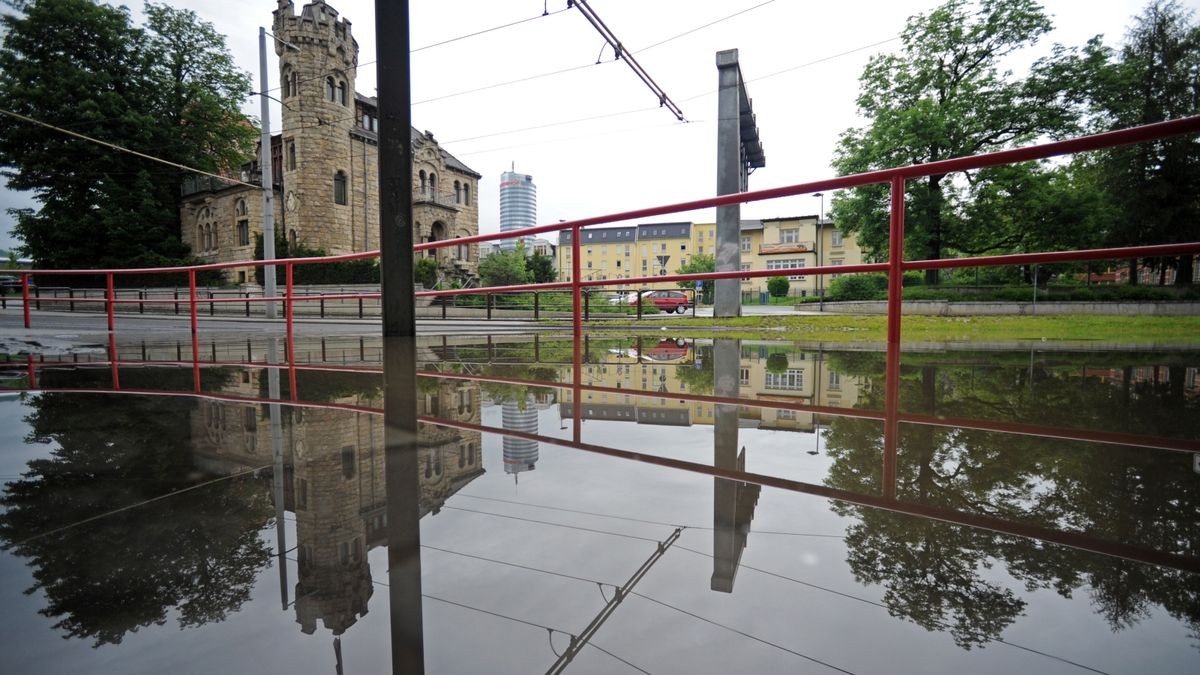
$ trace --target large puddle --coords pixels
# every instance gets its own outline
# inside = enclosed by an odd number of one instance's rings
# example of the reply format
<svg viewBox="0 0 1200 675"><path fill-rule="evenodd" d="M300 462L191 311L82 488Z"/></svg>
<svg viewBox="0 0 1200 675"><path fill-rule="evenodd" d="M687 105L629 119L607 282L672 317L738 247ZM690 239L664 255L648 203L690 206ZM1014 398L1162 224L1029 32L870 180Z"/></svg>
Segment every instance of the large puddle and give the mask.
<svg viewBox="0 0 1200 675"><path fill-rule="evenodd" d="M298 672L376 673L391 670L393 650L417 656L431 673L1062 672L1196 672L1200 667L1200 415L1200 353L1047 350L905 352L901 361L898 410L886 410L886 355L776 342L642 338L589 339L579 347L559 337L419 340L416 381L385 383L379 338L312 339L288 348L261 340L221 342L184 343L122 344L116 365L104 354L0 360L0 622L6 672ZM416 446L401 457L385 448L385 391L415 391L420 422ZM263 365L293 350L296 368Z"/></svg>

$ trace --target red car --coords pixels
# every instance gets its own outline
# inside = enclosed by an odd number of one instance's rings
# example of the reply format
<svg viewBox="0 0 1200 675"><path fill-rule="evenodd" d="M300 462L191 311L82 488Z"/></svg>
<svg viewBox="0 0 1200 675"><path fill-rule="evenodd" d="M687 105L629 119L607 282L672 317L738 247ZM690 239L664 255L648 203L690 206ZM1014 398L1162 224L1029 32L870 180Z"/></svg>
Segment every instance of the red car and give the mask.
<svg viewBox="0 0 1200 675"><path fill-rule="evenodd" d="M654 291L643 296L643 302L648 301L653 302L656 307L661 311L666 312L674 312L682 314L688 310L691 304L686 293L681 291L665 290L660 291Z"/></svg>

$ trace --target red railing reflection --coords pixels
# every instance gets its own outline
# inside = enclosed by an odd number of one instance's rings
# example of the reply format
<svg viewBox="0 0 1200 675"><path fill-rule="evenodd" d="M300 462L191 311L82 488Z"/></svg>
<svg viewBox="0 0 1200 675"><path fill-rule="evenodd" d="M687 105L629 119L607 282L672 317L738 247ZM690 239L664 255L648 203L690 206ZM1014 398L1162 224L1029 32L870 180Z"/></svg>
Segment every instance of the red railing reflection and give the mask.
<svg viewBox="0 0 1200 675"><path fill-rule="evenodd" d="M1060 251L941 260L904 260L905 181L920 177L1035 160L1200 132L1200 116L1196 116L1074 139L991 153L642 209L525 229L521 236L567 231L571 232L572 268L570 281L562 282L419 292L419 297L445 297L490 293L569 289L572 295L573 379L571 383L530 383L572 388L575 414L572 441L539 436L535 440L600 452L602 447L581 442L581 392L605 390L582 383L582 294L585 288L681 281L712 281L775 276L801 272L814 275L883 272L888 274L886 391L884 412L859 415L879 417L884 421L883 497L866 497L770 477L733 472L735 479L802 491L893 510L1082 547L1075 536L997 523L990 519L902 504L895 499L896 457L900 423L949 425L1005 432L1194 452L1200 451L1197 442L970 420L953 420L907 415L899 407L900 342L902 335L902 272L916 270L1188 255L1200 255L1200 242L1075 251ZM857 265L635 277L618 280L581 280L581 231L588 226L882 183L890 184L890 226L888 262ZM381 293L336 294L296 296L294 285L295 265L322 264L379 257L375 251L328 257L236 262L169 268L90 270L19 270L25 327L31 327L30 279L38 275L105 275L105 307L109 332L115 331L115 307L120 304L182 304L180 300L118 299L115 290L114 277L187 272L189 291L187 300L192 338L193 395L212 396L201 391L198 338L198 309L199 304L284 302L288 368L293 402L297 399L294 327L294 303L342 299L380 299ZM247 298L197 298L197 272L282 264L286 282L283 296ZM418 244L412 248L417 252L511 238L506 232ZM1196 571L1196 559L1128 550L1151 562ZM690 394L685 397L717 403L771 407L768 402L732 400ZM603 448L626 458L668 465L676 461ZM684 462L677 467L721 476L714 467ZM114 390L119 390L119 360L113 347ZM36 366L29 361L30 386L36 386ZM68 298L39 298L40 302L77 302ZM819 414L850 415L846 410L821 410ZM1108 551L1122 551L1121 545L1105 544ZM429 419L432 424L461 424ZM623 393L658 394L621 389ZM789 409L804 410L808 407L787 405Z"/></svg>

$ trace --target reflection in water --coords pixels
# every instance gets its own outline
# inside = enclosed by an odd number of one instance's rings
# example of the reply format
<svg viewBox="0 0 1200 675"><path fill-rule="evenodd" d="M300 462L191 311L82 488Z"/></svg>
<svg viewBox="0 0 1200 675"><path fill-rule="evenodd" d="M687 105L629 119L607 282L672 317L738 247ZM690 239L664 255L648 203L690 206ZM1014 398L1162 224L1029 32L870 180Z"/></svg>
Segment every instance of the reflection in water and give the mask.
<svg viewBox="0 0 1200 675"><path fill-rule="evenodd" d="M935 422L955 418L1125 432L1182 440L1200 438L1200 390L1192 355L1050 353L1031 362L1028 354L908 354L901 373L901 413L894 502L887 501L883 475L884 358L876 352L807 351L781 342L588 340L576 373L569 343L541 342L423 347L418 361L412 345L384 346L384 364L419 362L425 372L384 381L373 372L294 372L295 390L258 368L204 370L203 390L256 401L45 393L29 400L30 440L57 445L4 490L0 535L29 565L59 634L112 645L136 629L173 620L186 628L226 620L250 601L255 580L275 559L263 533L272 531L296 574L291 588L281 565L281 602L305 635L329 631L339 669L344 661L340 639L366 616L380 584L389 587L393 654L413 668L423 662L423 632L419 518L434 513L484 473L483 407L498 406L497 461L514 480L534 467L546 446L609 446L646 456L673 458L711 428L713 462L687 460L712 475L712 511L687 522L712 524L712 567L705 586L692 583L683 592L747 595L743 558L774 543L751 524L773 516L762 484L831 496L830 509L845 523L844 557L851 575L893 616L948 636L964 650L1003 640L1023 621L1039 622L1029 597L1041 588L1067 599L1080 594L1113 631L1125 631L1164 613L1200 636L1200 575L1196 575L1200 489L1190 453L1052 438ZM626 597L637 583L673 557L676 535L664 541L625 584L600 584L604 602L589 623L577 625L557 667L571 663ZM191 371L125 369L121 387L190 391ZM818 484L754 472L781 443L794 450L788 466L819 466ZM47 369L40 373L41 387L111 387L108 371ZM572 419L577 400L588 438L572 439L569 428L539 430L538 413L557 402L562 420ZM381 414L397 387L399 402L413 405L412 430L388 429ZM1018 535L1024 526L1086 537L1079 549ZM368 552L388 546L388 579L373 578ZM1149 551L1172 555L1165 566L1134 561L1128 552ZM970 526L976 516L1013 525L1007 529ZM294 521L290 543L282 521Z"/></svg>

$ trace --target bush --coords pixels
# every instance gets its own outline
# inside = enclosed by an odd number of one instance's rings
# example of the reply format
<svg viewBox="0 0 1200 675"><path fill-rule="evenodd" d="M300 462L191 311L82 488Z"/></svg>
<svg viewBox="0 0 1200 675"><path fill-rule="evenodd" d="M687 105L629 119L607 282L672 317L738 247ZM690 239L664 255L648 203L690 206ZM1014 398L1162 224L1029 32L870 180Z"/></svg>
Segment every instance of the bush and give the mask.
<svg viewBox="0 0 1200 675"><path fill-rule="evenodd" d="M785 373L788 369L789 364L787 354L778 352L773 352L767 357L766 364L766 371L773 374L780 374Z"/></svg>
<svg viewBox="0 0 1200 675"><path fill-rule="evenodd" d="M380 282L380 272L377 260L373 259L356 260L330 263L298 265L294 267L293 276L294 283L300 285L376 284ZM282 233L278 233L276 239L276 260L292 258L323 257L329 255L322 249L315 249L299 244L292 248ZM263 260L263 238L261 234L256 236L255 260ZM287 278L284 265L276 264L276 284L284 284ZM263 267L257 267L254 272L257 283L263 284L265 276Z"/></svg>
<svg viewBox="0 0 1200 675"><path fill-rule="evenodd" d="M832 281L828 288L827 299L837 301L886 299L887 279L886 275L880 274L855 274L840 277Z"/></svg>
<svg viewBox="0 0 1200 675"><path fill-rule="evenodd" d="M438 266L436 260L432 258L420 258L415 261L414 268L414 280L421 285L427 290L433 289L437 283L437 278Z"/></svg>
<svg viewBox="0 0 1200 675"><path fill-rule="evenodd" d="M767 284L767 288L770 296L777 298L781 298L786 296L790 288L790 283L787 277L781 276L769 278Z"/></svg>

